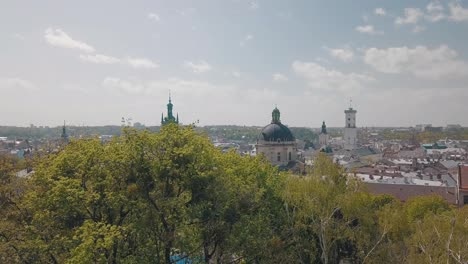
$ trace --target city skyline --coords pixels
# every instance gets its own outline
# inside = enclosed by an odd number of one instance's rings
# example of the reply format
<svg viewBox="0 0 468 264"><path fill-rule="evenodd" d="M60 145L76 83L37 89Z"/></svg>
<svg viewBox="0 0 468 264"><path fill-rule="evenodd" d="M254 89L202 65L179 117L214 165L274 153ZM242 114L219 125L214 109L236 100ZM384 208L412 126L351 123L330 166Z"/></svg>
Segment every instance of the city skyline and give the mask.
<svg viewBox="0 0 468 264"><path fill-rule="evenodd" d="M344 127L344 113L351 97L358 112L357 127L413 126L422 123L444 126L448 124L468 125L466 117L468 92L468 50L467 44L468 20L468 1L360 1L358 5L352 2L328 1L324 3L312 1L206 1L194 2L185 1L147 1L137 2L114 1L65 3L57 1L29 2L22 1L8 2L0 12L0 25L3 48L0 52L0 90L2 97L0 125L26 126L30 124L56 126L66 120L70 124L101 125L119 125L122 116L150 126L160 124L160 113L165 110L170 89L175 111L180 114L181 122L187 124L200 120L200 125L266 125L270 120L271 111L277 104L282 114L282 121L289 126L320 127L324 119L329 127Z"/></svg>

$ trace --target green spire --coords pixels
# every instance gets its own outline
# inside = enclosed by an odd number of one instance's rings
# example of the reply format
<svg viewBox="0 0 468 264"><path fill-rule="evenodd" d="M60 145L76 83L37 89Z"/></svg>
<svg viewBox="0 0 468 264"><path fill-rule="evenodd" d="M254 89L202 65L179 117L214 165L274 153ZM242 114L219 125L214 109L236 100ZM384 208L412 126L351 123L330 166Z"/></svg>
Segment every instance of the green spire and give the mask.
<svg viewBox="0 0 468 264"><path fill-rule="evenodd" d="M321 131L322 134L327 134L326 125L325 126L325 121L323 121Z"/></svg>
<svg viewBox="0 0 468 264"><path fill-rule="evenodd" d="M171 95L169 91L169 103L167 105L168 118L172 120L173 119L174 119L172 111L173 109L173 105L171 101Z"/></svg>
<svg viewBox="0 0 468 264"><path fill-rule="evenodd" d="M278 108L276 106L275 108L272 112L272 123L281 123L280 118L280 112Z"/></svg>
<svg viewBox="0 0 468 264"><path fill-rule="evenodd" d="M177 119L173 114L173 106L171 98L171 94L169 90L169 98L167 106L167 116L165 117L164 118L162 114L161 120L161 124L164 125L170 123L174 123L178 124L179 123L178 118L178 113L177 115Z"/></svg>
<svg viewBox="0 0 468 264"><path fill-rule="evenodd" d="M61 137L64 142L67 143L68 141L68 135L66 131L66 124L64 119L64 124L63 124Z"/></svg>

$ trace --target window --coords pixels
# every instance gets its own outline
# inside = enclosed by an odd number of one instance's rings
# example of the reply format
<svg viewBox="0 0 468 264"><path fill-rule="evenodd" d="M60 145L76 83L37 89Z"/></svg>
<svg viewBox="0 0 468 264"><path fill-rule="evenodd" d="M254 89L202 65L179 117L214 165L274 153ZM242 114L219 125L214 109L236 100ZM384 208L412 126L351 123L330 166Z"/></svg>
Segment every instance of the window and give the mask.
<svg viewBox="0 0 468 264"><path fill-rule="evenodd" d="M468 203L468 195L465 195L464 198L464 204L467 205Z"/></svg>
<svg viewBox="0 0 468 264"><path fill-rule="evenodd" d="M281 161L281 154L279 151L277 154L277 161Z"/></svg>
<svg viewBox="0 0 468 264"><path fill-rule="evenodd" d="M291 152L289 152L289 161L291 161L291 156L292 158Z"/></svg>

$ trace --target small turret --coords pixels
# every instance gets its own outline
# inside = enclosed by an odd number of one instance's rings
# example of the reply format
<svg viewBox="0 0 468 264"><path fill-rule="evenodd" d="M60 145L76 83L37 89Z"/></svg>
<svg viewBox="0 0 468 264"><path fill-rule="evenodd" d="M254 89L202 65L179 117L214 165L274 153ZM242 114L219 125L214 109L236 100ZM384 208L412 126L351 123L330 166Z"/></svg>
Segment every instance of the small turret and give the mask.
<svg viewBox="0 0 468 264"><path fill-rule="evenodd" d="M326 126L325 121L323 121L321 129L321 134L327 134Z"/></svg>
<svg viewBox="0 0 468 264"><path fill-rule="evenodd" d="M281 123L280 118L280 112L278 108L276 106L275 108L272 112L272 123Z"/></svg>

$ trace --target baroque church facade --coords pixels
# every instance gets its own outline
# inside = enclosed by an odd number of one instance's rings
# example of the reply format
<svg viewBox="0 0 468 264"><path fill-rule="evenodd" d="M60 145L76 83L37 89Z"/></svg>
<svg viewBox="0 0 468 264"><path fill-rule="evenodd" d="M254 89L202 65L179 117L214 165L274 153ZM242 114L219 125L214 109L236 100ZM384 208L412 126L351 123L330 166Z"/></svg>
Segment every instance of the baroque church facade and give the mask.
<svg viewBox="0 0 468 264"><path fill-rule="evenodd" d="M264 127L257 139L257 142L255 146L257 155L262 154L269 160L272 165L277 166L287 166L291 162L296 161L298 157L297 152L297 144L295 138L288 127L282 124L280 118L280 113L279 109L275 107L275 108L272 112L272 119L271 123Z"/></svg>

